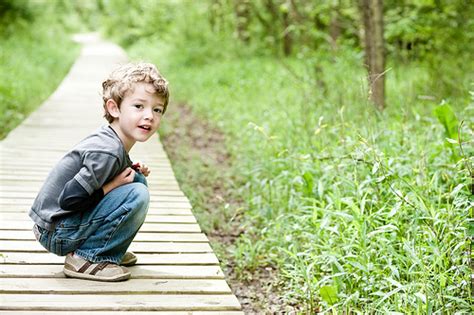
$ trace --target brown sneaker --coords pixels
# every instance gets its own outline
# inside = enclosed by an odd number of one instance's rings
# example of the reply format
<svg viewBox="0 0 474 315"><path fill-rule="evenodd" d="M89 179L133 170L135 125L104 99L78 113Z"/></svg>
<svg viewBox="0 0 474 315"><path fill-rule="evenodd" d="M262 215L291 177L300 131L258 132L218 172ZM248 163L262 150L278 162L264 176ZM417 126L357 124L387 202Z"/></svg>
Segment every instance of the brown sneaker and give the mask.
<svg viewBox="0 0 474 315"><path fill-rule="evenodd" d="M134 253L130 252L126 252L124 255L120 264L122 266L132 266L136 264L137 262L137 257Z"/></svg>
<svg viewBox="0 0 474 315"><path fill-rule="evenodd" d="M68 277L90 280L111 282L122 281L129 279L131 274L127 268L108 262L93 263L69 253L66 257L63 272Z"/></svg>

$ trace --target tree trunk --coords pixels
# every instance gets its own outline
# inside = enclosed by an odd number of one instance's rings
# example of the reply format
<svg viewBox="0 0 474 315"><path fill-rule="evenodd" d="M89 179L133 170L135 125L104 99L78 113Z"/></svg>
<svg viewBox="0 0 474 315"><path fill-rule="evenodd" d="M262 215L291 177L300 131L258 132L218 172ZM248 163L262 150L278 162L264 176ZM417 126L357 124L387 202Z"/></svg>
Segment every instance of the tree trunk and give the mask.
<svg viewBox="0 0 474 315"><path fill-rule="evenodd" d="M249 42L250 38L248 27L250 20L250 5L249 0L235 0L234 5L234 9L236 17L236 28L237 36L242 42L247 43Z"/></svg>
<svg viewBox="0 0 474 315"><path fill-rule="evenodd" d="M331 19L329 27L330 41L331 47L334 52L338 49L337 41L341 33L342 28L340 24L339 15L339 4L337 1L336 4L332 9Z"/></svg>
<svg viewBox="0 0 474 315"><path fill-rule="evenodd" d="M290 28L291 24L290 20L290 16L289 9L290 11L290 7L289 4L283 12L282 11L283 23L284 32L283 35L283 50L284 56L289 56L291 55L293 43L292 36Z"/></svg>
<svg viewBox="0 0 474 315"><path fill-rule="evenodd" d="M217 30L217 17L218 13L216 12L218 11L217 9L219 6L219 1L217 0L211 0L209 6L209 16L208 14L209 19L209 23L213 32L216 32Z"/></svg>
<svg viewBox="0 0 474 315"><path fill-rule="evenodd" d="M382 111L385 107L385 93L384 89L385 85L385 78L384 74L385 68L385 57L383 31L383 0L360 0L360 9L363 17L365 52L365 64L368 69L369 95L372 102Z"/></svg>
<svg viewBox="0 0 474 315"><path fill-rule="evenodd" d="M266 9L270 14L271 18L269 22L271 28L269 31L274 41L274 45L276 53L279 54L281 53L281 46L280 29L279 25L281 25L281 20L278 8L277 7L273 0L265 0L264 4L265 4Z"/></svg>

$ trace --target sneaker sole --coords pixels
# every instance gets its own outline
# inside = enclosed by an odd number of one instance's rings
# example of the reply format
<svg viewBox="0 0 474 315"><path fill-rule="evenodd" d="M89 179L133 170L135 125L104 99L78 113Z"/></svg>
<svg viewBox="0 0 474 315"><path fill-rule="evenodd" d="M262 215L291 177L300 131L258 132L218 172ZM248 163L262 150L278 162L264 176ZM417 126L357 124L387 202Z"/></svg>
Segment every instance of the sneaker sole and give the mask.
<svg viewBox="0 0 474 315"><path fill-rule="evenodd" d="M112 277L104 277L82 273L81 273L66 269L63 269L64 274L68 277L72 278L76 278L80 279L98 281L109 282L113 282L124 281L129 279L131 275L131 273L129 272Z"/></svg>

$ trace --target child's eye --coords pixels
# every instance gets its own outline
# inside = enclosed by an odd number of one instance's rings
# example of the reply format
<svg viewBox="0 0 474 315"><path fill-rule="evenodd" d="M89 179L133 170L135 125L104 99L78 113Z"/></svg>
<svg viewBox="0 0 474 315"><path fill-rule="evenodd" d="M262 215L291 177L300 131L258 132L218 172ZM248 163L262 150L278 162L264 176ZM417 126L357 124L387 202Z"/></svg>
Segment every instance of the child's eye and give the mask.
<svg viewBox="0 0 474 315"><path fill-rule="evenodd" d="M139 109L143 108L143 105L139 104L135 104L134 107L137 107L135 108Z"/></svg>
<svg viewBox="0 0 474 315"><path fill-rule="evenodd" d="M159 113L161 114L163 111L161 108L156 108L155 107L154 112Z"/></svg>

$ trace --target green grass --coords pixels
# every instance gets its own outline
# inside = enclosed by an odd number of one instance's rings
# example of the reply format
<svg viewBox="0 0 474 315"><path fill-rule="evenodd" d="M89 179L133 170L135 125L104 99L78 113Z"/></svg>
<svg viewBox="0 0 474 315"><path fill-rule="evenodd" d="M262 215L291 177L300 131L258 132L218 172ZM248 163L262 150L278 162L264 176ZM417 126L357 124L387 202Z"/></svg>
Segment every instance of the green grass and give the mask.
<svg viewBox="0 0 474 315"><path fill-rule="evenodd" d="M460 161L458 147L451 148L442 125L432 112L443 96L430 86L430 70L420 65L393 65L387 81L387 110L383 113L376 112L366 98L364 71L360 54L347 52L330 57L320 56L311 61L285 60L286 66L270 57L219 59L206 63L180 65L172 60L179 53L160 43L161 51L150 51L143 41L130 49L132 57L151 59L157 63L171 83L174 99L188 103L198 115L206 118L226 133L228 150L233 158L229 172L237 179L230 194L244 204L244 209L235 209L245 232L227 252L227 258L234 261L239 276L245 280L264 266L276 267L285 286L285 300L297 302L302 313L332 310L359 313L468 313L471 309L466 220L473 205L469 190L469 176L464 162L472 163L472 142L465 143L466 158ZM458 118L466 120L463 129L464 140L472 140L474 103L469 97L470 76L466 75L459 80L465 91L464 95L448 96ZM185 183L194 174L206 173L206 167L178 171ZM317 63L322 68L317 77L311 74L311 65ZM190 192L192 203L203 197ZM219 210L229 212L223 203ZM297 79L290 72L298 73Z"/></svg>
<svg viewBox="0 0 474 315"><path fill-rule="evenodd" d="M0 139L2 139L50 95L57 87L68 71L79 52L79 46L72 42L68 35L63 33L58 25L48 24L44 21L38 21L31 25L17 25L16 31L6 38L1 38L2 42L0 53L0 59L5 62L0 63Z"/></svg>

